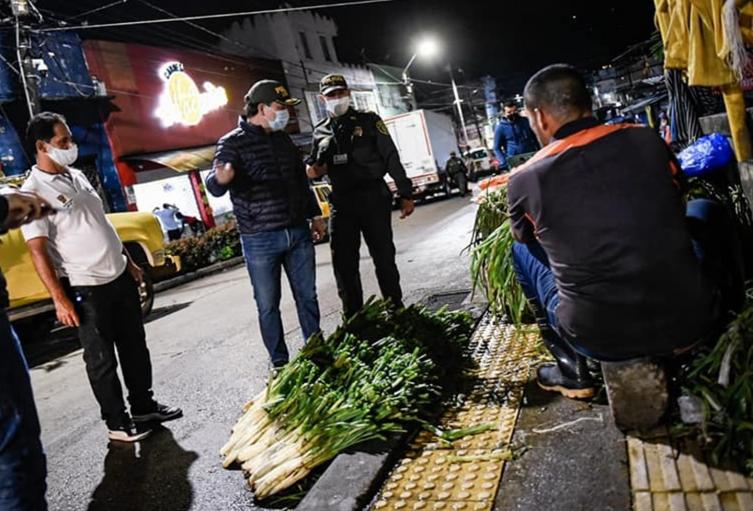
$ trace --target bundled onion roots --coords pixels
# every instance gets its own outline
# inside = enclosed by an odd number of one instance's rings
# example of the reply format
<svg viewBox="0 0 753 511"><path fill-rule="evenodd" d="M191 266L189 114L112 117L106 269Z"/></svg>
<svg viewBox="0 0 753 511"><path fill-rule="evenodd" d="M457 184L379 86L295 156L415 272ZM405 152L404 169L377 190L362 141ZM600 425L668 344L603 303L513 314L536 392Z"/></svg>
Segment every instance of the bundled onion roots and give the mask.
<svg viewBox="0 0 753 511"><path fill-rule="evenodd" d="M314 468L353 446L369 440L385 438L388 433L404 431L406 424L428 414L438 402L443 386L469 362L465 353L474 323L467 313L440 311L435 313L417 305L395 310L389 302L370 300L359 313L346 322L328 337L312 336L297 357L281 370L266 389L244 407L244 413L233 429L231 438L221 450L225 468L240 463L257 498L262 499L284 490L302 479Z"/></svg>

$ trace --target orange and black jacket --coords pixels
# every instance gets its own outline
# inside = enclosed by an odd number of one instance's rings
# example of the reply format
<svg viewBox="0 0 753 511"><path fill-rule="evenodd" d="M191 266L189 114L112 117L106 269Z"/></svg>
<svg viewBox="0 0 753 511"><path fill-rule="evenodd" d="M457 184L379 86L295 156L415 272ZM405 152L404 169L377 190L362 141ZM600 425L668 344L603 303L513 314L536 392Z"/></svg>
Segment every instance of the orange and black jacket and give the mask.
<svg viewBox="0 0 753 511"><path fill-rule="evenodd" d="M632 125L601 126L595 118L586 118L564 125L555 135L555 141L544 148L510 178L508 191L513 233L523 243L539 242L545 250L557 285L559 302L556 312L561 332L593 352L622 357L669 353L674 349L693 343L706 332L712 321L713 290L694 255L685 219L681 171L668 147L652 130Z"/></svg>

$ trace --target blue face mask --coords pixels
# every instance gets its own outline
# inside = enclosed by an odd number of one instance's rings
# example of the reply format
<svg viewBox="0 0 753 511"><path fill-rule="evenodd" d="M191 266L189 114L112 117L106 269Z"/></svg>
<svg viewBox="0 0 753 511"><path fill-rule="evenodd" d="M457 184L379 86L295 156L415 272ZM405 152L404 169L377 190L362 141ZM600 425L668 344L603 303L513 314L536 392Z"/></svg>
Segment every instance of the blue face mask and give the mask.
<svg viewBox="0 0 753 511"><path fill-rule="evenodd" d="M269 121L269 128L273 131L278 131L282 130L287 126L289 119L289 110L285 109L276 112L275 120Z"/></svg>

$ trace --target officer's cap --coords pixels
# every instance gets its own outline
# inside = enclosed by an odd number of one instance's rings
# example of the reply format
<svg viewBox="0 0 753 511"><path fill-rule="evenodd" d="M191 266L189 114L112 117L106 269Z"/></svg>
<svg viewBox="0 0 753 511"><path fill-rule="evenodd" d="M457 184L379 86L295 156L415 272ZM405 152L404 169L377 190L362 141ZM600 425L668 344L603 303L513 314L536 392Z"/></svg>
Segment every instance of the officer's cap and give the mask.
<svg viewBox="0 0 753 511"><path fill-rule="evenodd" d="M245 102L249 104L259 103L263 103L268 105L274 102L288 106L298 105L302 100L291 97L286 87L278 81L272 80L262 80L255 83L244 97Z"/></svg>
<svg viewBox="0 0 753 511"><path fill-rule="evenodd" d="M343 76L338 74L329 74L323 78L320 82L320 93L325 96L336 90L347 90L348 88L347 82Z"/></svg>

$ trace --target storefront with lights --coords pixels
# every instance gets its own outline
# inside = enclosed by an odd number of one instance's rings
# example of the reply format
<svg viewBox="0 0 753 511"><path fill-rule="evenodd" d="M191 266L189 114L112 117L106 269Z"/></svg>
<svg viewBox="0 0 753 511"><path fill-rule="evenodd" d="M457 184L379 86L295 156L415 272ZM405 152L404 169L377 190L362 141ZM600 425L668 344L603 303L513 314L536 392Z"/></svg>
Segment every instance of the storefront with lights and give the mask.
<svg viewBox="0 0 753 511"><path fill-rule="evenodd" d="M229 198L208 197L204 189L204 180L211 167L215 144L218 139L236 126L246 92L255 81L266 78L283 80L283 70L279 61L260 59L243 59L216 54L108 41L88 40L83 45L87 64L94 81L100 84L112 105L104 125L118 176L124 191L126 210L150 210L165 203L174 204L185 214L198 217L209 227L230 210ZM294 133L298 131L297 121L293 118L288 130Z"/></svg>

